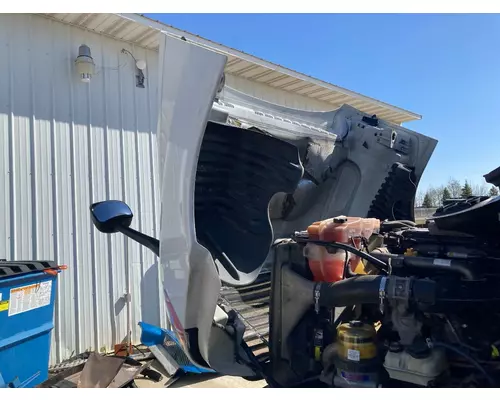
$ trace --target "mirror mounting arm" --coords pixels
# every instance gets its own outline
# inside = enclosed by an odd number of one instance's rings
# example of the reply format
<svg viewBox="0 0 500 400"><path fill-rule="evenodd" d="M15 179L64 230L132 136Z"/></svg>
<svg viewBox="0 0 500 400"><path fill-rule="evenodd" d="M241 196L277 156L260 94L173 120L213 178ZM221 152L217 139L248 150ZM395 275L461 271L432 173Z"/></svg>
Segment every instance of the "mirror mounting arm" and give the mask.
<svg viewBox="0 0 500 400"><path fill-rule="evenodd" d="M144 234L129 227L122 226L117 227L118 231L122 233L131 239L137 242L151 250L155 255L159 257L159 248L160 244L159 240L150 236Z"/></svg>

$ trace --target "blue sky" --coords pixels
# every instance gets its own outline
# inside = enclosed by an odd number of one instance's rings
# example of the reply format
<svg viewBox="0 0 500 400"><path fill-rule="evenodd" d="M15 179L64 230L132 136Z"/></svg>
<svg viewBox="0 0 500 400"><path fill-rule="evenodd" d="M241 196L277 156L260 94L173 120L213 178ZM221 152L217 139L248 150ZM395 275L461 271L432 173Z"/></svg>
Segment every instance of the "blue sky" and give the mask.
<svg viewBox="0 0 500 400"><path fill-rule="evenodd" d="M500 15L394 15L331 14L327 15L231 14L146 14L152 18L298 71L415 112L423 116L423 120L404 124L409 128L438 139L439 143L419 185L421 190L431 185L446 183L449 177L481 183L483 175L500 165L500 126L495 117L500 115Z"/></svg>

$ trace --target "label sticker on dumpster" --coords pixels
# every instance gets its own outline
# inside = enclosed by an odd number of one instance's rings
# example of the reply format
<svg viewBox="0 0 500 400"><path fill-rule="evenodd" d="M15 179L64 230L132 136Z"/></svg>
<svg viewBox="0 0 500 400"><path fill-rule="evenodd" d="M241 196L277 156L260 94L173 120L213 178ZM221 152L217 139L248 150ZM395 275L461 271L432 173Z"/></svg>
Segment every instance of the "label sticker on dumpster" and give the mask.
<svg viewBox="0 0 500 400"><path fill-rule="evenodd" d="M7 300L5 301L0 301L0 312L5 311L7 311L9 307L9 301Z"/></svg>
<svg viewBox="0 0 500 400"><path fill-rule="evenodd" d="M15 288L10 290L10 296L9 317L18 314L32 310L49 305L51 297L52 281L47 281L27 286Z"/></svg>

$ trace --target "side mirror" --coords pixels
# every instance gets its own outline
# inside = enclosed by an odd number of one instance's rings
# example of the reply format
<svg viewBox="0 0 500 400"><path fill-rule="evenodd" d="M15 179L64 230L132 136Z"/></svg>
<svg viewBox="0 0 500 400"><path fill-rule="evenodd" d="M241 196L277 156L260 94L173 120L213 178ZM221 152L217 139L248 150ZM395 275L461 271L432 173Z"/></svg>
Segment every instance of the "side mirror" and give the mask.
<svg viewBox="0 0 500 400"><path fill-rule="evenodd" d="M113 233L120 232L135 241L148 248L157 256L159 256L159 249L160 245L158 240L135 230L130 227L133 217L133 213L127 204L121 201L113 200L106 201L95 203L90 206L91 218L96 228L103 233Z"/></svg>
<svg viewBox="0 0 500 400"><path fill-rule="evenodd" d="M92 222L99 231L103 233L112 233L119 232L122 228L127 228L131 225L133 214L131 210L127 204L121 201L115 200L109 200L95 203L90 206Z"/></svg>

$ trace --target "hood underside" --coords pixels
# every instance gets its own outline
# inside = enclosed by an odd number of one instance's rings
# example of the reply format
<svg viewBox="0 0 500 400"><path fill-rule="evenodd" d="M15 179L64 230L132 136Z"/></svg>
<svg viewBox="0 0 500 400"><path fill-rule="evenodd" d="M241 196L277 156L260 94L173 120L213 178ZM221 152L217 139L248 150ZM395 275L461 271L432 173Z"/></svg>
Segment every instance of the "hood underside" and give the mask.
<svg viewBox="0 0 500 400"><path fill-rule="evenodd" d="M315 221L337 215L346 215L384 219L413 219L414 200L418 182L435 146L436 141L417 133L367 115L349 106L328 112L303 112L266 103L230 89L231 104L226 98L214 104L212 120L216 109L219 123L208 122L203 138L198 161L195 185L195 218L197 239L214 257L222 281L235 285L250 284L272 258L269 249L274 240L287 237ZM286 126L281 121L289 121L290 130ZM303 128L299 131L293 129L301 124Z"/></svg>
<svg viewBox="0 0 500 400"><path fill-rule="evenodd" d="M292 144L257 131L209 122L206 128L199 156L195 187L195 214L196 232L199 243L206 247L218 262L221 279L242 284L250 283L257 277L259 270L255 267L261 265L268 254L273 238L272 228L268 214L268 207L271 199L277 192L292 193L303 175L303 171L297 148Z"/></svg>
<svg viewBox="0 0 500 400"><path fill-rule="evenodd" d="M158 135L161 201L160 242L160 268L169 317L179 341L193 362L203 367L209 366L220 373L249 376L253 373L244 365L235 361L235 338L224 329L232 319L219 305L222 281L237 288L254 282L272 260L272 243L308 226L312 222L337 215L370 216L382 219L412 219L414 197L418 182L436 145L435 140L363 113L349 106L326 112L301 111L267 103L226 88L217 94L226 61L224 56L176 39L165 37L160 46L160 109Z"/></svg>

